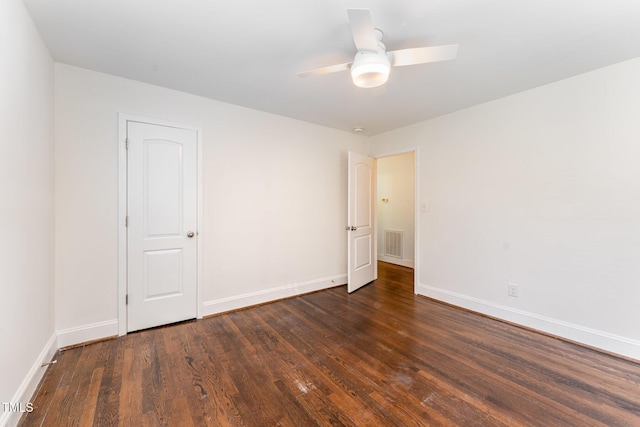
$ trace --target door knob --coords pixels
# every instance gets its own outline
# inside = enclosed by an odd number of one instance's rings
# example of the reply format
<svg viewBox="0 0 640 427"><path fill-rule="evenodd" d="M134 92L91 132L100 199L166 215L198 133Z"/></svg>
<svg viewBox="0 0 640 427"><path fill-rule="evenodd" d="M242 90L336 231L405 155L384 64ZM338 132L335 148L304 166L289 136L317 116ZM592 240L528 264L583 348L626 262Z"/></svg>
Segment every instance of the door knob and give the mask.
<svg viewBox="0 0 640 427"><path fill-rule="evenodd" d="M357 227L353 226L351 226L351 231L356 231L357 229Z"/></svg>
<svg viewBox="0 0 640 427"><path fill-rule="evenodd" d="M187 233L187 237L190 238L194 237L195 233L192 231L188 231Z"/></svg>

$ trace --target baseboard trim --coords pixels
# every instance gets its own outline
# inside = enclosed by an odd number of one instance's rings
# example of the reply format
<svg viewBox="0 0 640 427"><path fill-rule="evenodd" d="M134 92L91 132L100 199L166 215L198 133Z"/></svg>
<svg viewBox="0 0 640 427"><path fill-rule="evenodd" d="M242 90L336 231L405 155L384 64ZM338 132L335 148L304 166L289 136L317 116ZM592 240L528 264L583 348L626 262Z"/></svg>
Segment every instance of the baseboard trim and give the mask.
<svg viewBox="0 0 640 427"><path fill-rule="evenodd" d="M532 329L590 347L637 361L640 361L640 342L632 339L571 323L508 307L422 284L417 284L415 293L443 302L482 314Z"/></svg>
<svg viewBox="0 0 640 427"><path fill-rule="evenodd" d="M58 331L58 340L57 342L58 348L66 348L80 344L102 339L116 335L118 335L118 319L112 319L114 320L105 321L71 328Z"/></svg>
<svg viewBox="0 0 640 427"><path fill-rule="evenodd" d="M35 393L40 382L45 374L47 367L42 365L51 361L58 349L57 344L57 336L54 332L45 345L27 374L12 398L10 402L11 404L21 403L23 407L29 402ZM17 425L23 413L19 412L4 412L0 412L0 426L5 427L12 427Z"/></svg>
<svg viewBox="0 0 640 427"><path fill-rule="evenodd" d="M343 285L347 283L347 275L343 274L289 285L282 286L255 292L204 302L203 307L203 315L208 316L222 313L278 300L292 297L333 287Z"/></svg>
<svg viewBox="0 0 640 427"><path fill-rule="evenodd" d="M405 267L414 268L414 260L410 259L403 259L385 256L385 255L378 254L378 260L381 261L393 264L400 265Z"/></svg>

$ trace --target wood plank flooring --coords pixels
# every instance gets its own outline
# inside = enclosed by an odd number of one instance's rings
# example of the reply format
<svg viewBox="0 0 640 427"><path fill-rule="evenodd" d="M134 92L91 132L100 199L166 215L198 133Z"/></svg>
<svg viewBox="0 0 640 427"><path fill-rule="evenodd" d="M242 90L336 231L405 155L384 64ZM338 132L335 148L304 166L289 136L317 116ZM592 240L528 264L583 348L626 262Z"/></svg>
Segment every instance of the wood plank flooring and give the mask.
<svg viewBox="0 0 640 427"><path fill-rule="evenodd" d="M412 270L380 262L380 279L349 296L344 286L206 319L139 332L116 339L61 352L46 374L34 402L35 410L22 418L20 426L343 426L640 426L640 365L584 348L416 296L412 293Z"/></svg>

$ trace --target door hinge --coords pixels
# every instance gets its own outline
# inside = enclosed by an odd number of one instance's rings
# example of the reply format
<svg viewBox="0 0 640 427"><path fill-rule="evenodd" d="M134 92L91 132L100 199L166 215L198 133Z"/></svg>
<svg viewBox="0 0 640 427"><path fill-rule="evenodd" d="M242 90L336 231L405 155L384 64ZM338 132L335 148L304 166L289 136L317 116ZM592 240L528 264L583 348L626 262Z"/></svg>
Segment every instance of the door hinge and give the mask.
<svg viewBox="0 0 640 427"><path fill-rule="evenodd" d="M126 294L125 299L125 305L128 305L128 294Z"/></svg>
<svg viewBox="0 0 640 427"><path fill-rule="evenodd" d="M125 149L128 150L129 146L129 141L127 137L125 140Z"/></svg>
<svg viewBox="0 0 640 427"><path fill-rule="evenodd" d="M128 221L129 223L128 219L128 216L126 216L125 219L125 227L128 227Z"/></svg>

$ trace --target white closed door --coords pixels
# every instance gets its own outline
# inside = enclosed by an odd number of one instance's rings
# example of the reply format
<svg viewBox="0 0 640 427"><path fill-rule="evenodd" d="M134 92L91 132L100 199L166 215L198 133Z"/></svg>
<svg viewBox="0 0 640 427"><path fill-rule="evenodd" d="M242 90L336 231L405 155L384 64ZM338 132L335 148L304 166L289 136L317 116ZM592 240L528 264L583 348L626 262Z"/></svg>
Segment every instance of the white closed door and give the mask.
<svg viewBox="0 0 640 427"><path fill-rule="evenodd" d="M375 159L353 152L348 152L348 223L347 227L348 239L348 292L352 292L369 283L377 278L377 251L375 217L376 164Z"/></svg>
<svg viewBox="0 0 640 427"><path fill-rule="evenodd" d="M197 131L139 122L127 122L127 213L128 217L127 236L127 331L133 331L189 319L196 318L197 294L196 276L197 256Z"/></svg>

